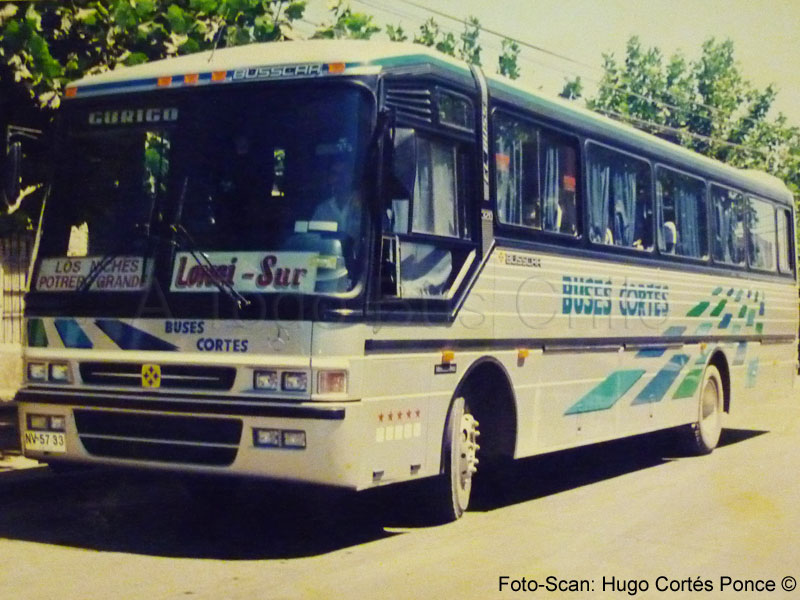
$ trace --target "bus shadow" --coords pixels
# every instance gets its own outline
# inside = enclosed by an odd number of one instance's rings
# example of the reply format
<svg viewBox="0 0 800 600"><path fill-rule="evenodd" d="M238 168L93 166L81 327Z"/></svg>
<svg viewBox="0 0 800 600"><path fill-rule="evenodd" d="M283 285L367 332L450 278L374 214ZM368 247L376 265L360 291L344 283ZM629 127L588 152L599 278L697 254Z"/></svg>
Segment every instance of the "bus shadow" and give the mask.
<svg viewBox="0 0 800 600"><path fill-rule="evenodd" d="M484 512L559 493L641 470L655 468L687 455L676 441L675 430L667 430L553 453L498 465L477 479L474 499L470 506L471 510ZM762 430L723 429L718 447L730 446L767 433Z"/></svg>
<svg viewBox="0 0 800 600"><path fill-rule="evenodd" d="M4 538L96 550L169 557L233 560L282 559L319 555L401 534L392 528L417 528L432 525L426 509L426 485L398 485L356 494L293 485L219 480L215 483L152 473L99 470L58 474L35 468L39 476L28 480L13 481L0 473L0 536ZM668 435L652 434L512 462L482 473L476 484L470 511L490 511L645 469L654 468L678 457ZM768 432L726 429L720 443L722 447L743 442Z"/></svg>
<svg viewBox="0 0 800 600"><path fill-rule="evenodd" d="M169 476L148 473L91 470L67 475L43 473L33 482L4 484L0 474L0 538L20 540L103 551L170 557L234 560L275 559L318 555L392 536L374 516L381 512L369 509L377 496L340 492L297 486L251 482L219 481L212 485Z"/></svg>

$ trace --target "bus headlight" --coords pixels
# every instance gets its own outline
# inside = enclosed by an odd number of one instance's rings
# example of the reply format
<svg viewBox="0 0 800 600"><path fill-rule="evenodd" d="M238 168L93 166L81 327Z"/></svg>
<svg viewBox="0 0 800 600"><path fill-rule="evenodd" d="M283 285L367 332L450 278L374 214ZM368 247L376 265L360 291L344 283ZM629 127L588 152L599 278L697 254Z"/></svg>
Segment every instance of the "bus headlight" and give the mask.
<svg viewBox="0 0 800 600"><path fill-rule="evenodd" d="M319 394L338 393L347 393L347 371L343 370L320 370L317 376L317 390Z"/></svg>
<svg viewBox="0 0 800 600"><path fill-rule="evenodd" d="M68 383L71 379L69 365L66 363L50 363L48 368L50 381L56 383Z"/></svg>
<svg viewBox="0 0 800 600"><path fill-rule="evenodd" d="M27 362L27 377L29 381L40 382L45 382L47 379L47 364L42 362Z"/></svg>
<svg viewBox="0 0 800 600"><path fill-rule="evenodd" d="M278 379L278 372L274 370L256 370L254 373L254 388L260 390L277 391L279 386Z"/></svg>
<svg viewBox="0 0 800 600"><path fill-rule="evenodd" d="M305 392L308 387L308 376L306 372L298 371L286 371L282 373L282 388L284 391L297 392Z"/></svg>

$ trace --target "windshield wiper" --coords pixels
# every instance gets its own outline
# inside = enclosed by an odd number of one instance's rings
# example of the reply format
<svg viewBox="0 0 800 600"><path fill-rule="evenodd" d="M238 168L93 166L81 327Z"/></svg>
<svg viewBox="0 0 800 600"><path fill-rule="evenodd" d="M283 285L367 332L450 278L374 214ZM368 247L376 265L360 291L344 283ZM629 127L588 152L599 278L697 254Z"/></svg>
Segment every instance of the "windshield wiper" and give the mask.
<svg viewBox="0 0 800 600"><path fill-rule="evenodd" d="M230 283L220 276L213 264L206 254L199 249L197 244L183 225L177 223L170 226L175 236L173 242L179 250L183 250L189 253L200 267L211 282L222 292L227 295L230 299L236 303L239 309L250 305L251 301L246 298L233 287ZM182 237L184 241L183 243L178 239L178 235Z"/></svg>
<svg viewBox="0 0 800 600"><path fill-rule="evenodd" d="M93 264L83 281L77 287L75 291L78 293L83 293L89 290L94 282L111 262L122 254L131 244L135 244L141 241L149 241L155 237L150 234L150 227L146 224L136 223L133 228L134 235L133 240L127 239L120 243L109 252L102 256L101 260ZM147 255L143 263L143 277L147 267Z"/></svg>

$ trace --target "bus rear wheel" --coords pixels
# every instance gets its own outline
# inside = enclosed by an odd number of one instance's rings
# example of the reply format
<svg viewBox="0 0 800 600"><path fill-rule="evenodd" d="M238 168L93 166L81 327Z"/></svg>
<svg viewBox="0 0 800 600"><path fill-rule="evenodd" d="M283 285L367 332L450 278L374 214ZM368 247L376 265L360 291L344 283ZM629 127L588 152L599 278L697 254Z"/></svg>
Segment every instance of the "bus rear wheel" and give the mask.
<svg viewBox="0 0 800 600"><path fill-rule="evenodd" d="M448 415L443 444L443 472L436 480L434 493L431 499L435 519L440 522L451 522L461 517L468 507L472 488L473 476L477 470L478 459L477 454L479 447L477 443L479 423L470 412L463 397L455 399Z"/></svg>
<svg viewBox="0 0 800 600"><path fill-rule="evenodd" d="M687 449L693 455L703 455L711 453L718 444L722 428L721 423L723 408L723 388L721 376L717 368L709 363L705 370L699 392L696 420L690 425L685 437Z"/></svg>

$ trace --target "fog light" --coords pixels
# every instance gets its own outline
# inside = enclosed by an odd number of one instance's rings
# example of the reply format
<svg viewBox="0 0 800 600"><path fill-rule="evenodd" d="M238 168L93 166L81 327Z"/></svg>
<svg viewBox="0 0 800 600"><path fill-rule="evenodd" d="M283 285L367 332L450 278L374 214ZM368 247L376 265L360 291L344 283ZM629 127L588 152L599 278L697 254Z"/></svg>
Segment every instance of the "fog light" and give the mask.
<svg viewBox="0 0 800 600"><path fill-rule="evenodd" d="M64 416L56 415L51 415L49 421L50 430L64 432L66 428L66 420Z"/></svg>
<svg viewBox="0 0 800 600"><path fill-rule="evenodd" d="M274 370L256 370L254 373L254 388L260 390L269 390L274 391L278 390L278 373Z"/></svg>
<svg viewBox="0 0 800 600"><path fill-rule="evenodd" d="M70 381L70 371L68 363L51 363L49 366L49 380L56 383L66 383Z"/></svg>
<svg viewBox="0 0 800 600"><path fill-rule="evenodd" d="M308 378L307 373L303 372L290 371L282 372L282 388L284 391L303 392L307 390L308 382Z"/></svg>
<svg viewBox="0 0 800 600"><path fill-rule="evenodd" d="M253 428L253 442L256 447L280 447L281 443L281 430L271 429L265 429Z"/></svg>
<svg viewBox="0 0 800 600"><path fill-rule="evenodd" d="M306 448L306 435L304 431L283 431L283 446L289 448Z"/></svg>
<svg viewBox="0 0 800 600"><path fill-rule="evenodd" d="M30 381L39 381L43 382L47 380L47 367L46 363L34 362L29 362L27 365L27 376Z"/></svg>
<svg viewBox="0 0 800 600"><path fill-rule="evenodd" d="M49 428L49 417L45 415L27 414L27 421L28 429L33 430L47 431Z"/></svg>
<svg viewBox="0 0 800 600"><path fill-rule="evenodd" d="M332 370L328 371L320 371L318 374L318 392L322 394L329 393L346 393L347 389L347 372L342 370Z"/></svg>

